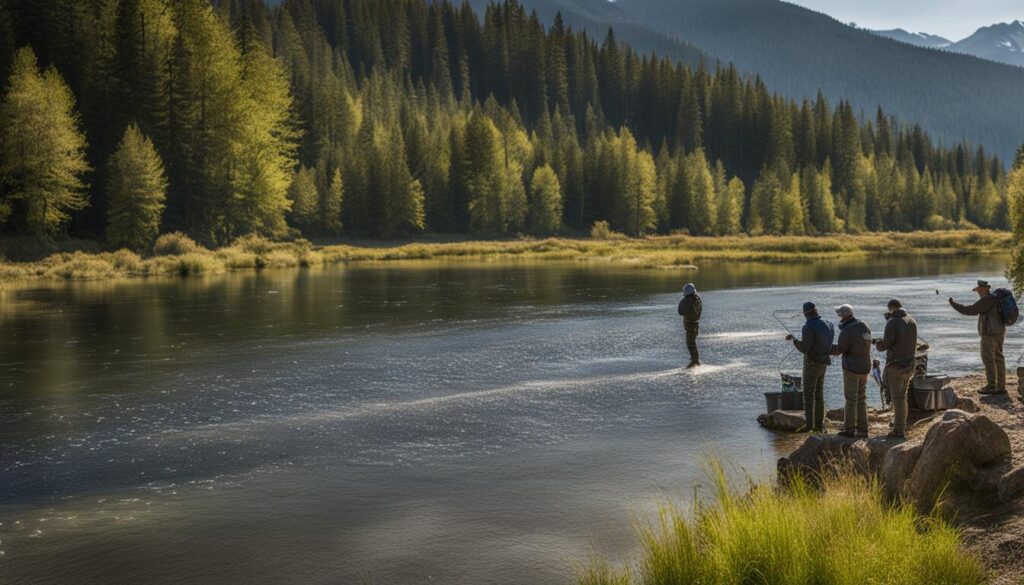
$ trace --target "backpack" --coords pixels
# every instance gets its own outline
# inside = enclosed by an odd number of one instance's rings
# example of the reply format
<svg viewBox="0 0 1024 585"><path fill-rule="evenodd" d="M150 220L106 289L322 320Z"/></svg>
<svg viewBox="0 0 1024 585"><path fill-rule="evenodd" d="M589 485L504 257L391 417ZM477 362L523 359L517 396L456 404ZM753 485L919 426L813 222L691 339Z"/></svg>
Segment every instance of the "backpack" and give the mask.
<svg viewBox="0 0 1024 585"><path fill-rule="evenodd" d="M1004 324L1008 326L1014 325L1019 319L1020 314L1018 305L1012 292L1008 289L1000 288L992 292L996 298L998 303L998 310Z"/></svg>

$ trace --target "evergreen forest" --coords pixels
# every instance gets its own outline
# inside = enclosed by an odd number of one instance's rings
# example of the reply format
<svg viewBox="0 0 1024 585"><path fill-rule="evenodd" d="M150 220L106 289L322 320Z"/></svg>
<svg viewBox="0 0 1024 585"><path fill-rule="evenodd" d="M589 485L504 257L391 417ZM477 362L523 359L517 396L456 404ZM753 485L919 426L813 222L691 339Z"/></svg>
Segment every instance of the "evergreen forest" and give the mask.
<svg viewBox="0 0 1024 585"><path fill-rule="evenodd" d="M883 111L857 111L846 101L787 99L726 63L687 64L633 50L610 30L598 39L555 18L550 27L513 0L489 4L482 14L466 4L419 0L288 0L273 8L260 0L0 0L0 233L49 237L72 235L145 251L160 233L182 231L207 244L224 244L251 233L277 238L313 237L408 238L425 232L488 237L587 233L599 220L628 235L826 234L975 227L1010 228L1005 164L978 144L939 144L921 126L905 124Z"/></svg>

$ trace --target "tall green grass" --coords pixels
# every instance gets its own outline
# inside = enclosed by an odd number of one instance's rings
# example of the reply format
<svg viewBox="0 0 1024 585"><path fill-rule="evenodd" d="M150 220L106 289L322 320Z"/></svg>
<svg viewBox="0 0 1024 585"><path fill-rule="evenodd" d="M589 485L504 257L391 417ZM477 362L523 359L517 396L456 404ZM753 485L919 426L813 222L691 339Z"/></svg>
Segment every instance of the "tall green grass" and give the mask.
<svg viewBox="0 0 1024 585"><path fill-rule="evenodd" d="M657 522L640 530L641 551L639 559L620 568L599 559L578 572L578 585L732 585L736 584L765 585L961 585L986 583L987 574L976 556L963 548L958 530L936 517L919 517L911 506L885 504L878 484L851 472L826 478L820 490L798 479L784 490L767 483L737 489L717 462L710 465L714 493L710 502L699 502L686 512L673 507L663 508Z"/></svg>

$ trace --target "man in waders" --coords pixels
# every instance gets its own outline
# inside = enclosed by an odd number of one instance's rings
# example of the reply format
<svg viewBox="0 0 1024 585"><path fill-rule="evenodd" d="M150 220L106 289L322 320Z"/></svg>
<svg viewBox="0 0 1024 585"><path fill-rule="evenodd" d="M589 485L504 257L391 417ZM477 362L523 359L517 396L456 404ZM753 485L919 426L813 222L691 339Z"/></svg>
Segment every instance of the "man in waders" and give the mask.
<svg viewBox="0 0 1024 585"><path fill-rule="evenodd" d="M831 363L830 355L834 338L834 329L832 324L822 320L814 303L808 302L803 304L803 313L806 319L801 334L802 339L796 339L791 335L786 336L786 340L791 340L798 351L804 355L802 384L805 415L805 424L795 432L800 433L824 433L824 380L827 368Z"/></svg>
<svg viewBox="0 0 1024 585"><path fill-rule="evenodd" d="M688 369L700 366L699 352L697 344L697 338L699 334L699 324L702 313L702 301L698 294L694 284L688 282L683 289L684 296L678 306L678 313L682 316L686 340L686 344L690 357L690 362L687 367Z"/></svg>
<svg viewBox="0 0 1024 585"><path fill-rule="evenodd" d="M886 364L883 374L883 383L890 392L894 413L893 430L888 434L888 438L904 438L908 413L908 401L907 394L914 374L917 348L917 325L914 319L907 314L899 300L893 299L888 302L884 338L876 343L876 350L886 352Z"/></svg>
<svg viewBox="0 0 1024 585"><path fill-rule="evenodd" d="M1006 331L1006 327L999 309L999 301L992 293L988 282L979 280L973 291L979 295L979 300L970 306L961 305L950 298L949 303L955 310L964 315L978 316L978 331L981 338L980 351L985 370L987 382L986 386L979 390L979 394L1006 394L1006 368L1003 348Z"/></svg>
<svg viewBox="0 0 1024 585"><path fill-rule="evenodd" d="M838 341L831 349L832 356L842 356L843 379L845 400L844 417L844 428L838 435L853 438L868 438L867 401L867 381L872 367L871 352L871 332L867 324L855 318L852 306L843 304L835 310L840 320L839 327L840 331Z"/></svg>

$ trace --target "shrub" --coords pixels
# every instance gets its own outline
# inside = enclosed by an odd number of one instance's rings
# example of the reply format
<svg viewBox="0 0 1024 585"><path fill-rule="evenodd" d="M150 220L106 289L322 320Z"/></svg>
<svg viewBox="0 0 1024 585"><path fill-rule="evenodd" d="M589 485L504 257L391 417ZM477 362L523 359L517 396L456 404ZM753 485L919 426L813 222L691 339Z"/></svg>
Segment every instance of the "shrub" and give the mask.
<svg viewBox="0 0 1024 585"><path fill-rule="evenodd" d="M183 233L179 232L172 232L158 237L153 247L153 254L156 256L179 256L196 252L200 250L200 246L193 240Z"/></svg>
<svg viewBox="0 0 1024 585"><path fill-rule="evenodd" d="M731 486L720 464L711 464L715 500L709 504L697 503L686 514L673 507L664 508L656 525L641 530L641 556L639 562L616 571L608 562L597 561L579 574L579 585L684 585L692 583L751 583L781 585L868 583L907 585L942 583L950 585L981 585L987 577L977 558L962 547L958 531L936 517L919 517L911 505L886 506L879 484L852 473L825 478L821 491L798 479L784 490L765 483L740 491Z"/></svg>
<svg viewBox="0 0 1024 585"><path fill-rule="evenodd" d="M607 240L612 239L615 233L611 229L609 223L606 221L596 221L592 226L590 235L592 239L601 240Z"/></svg>
<svg viewBox="0 0 1024 585"><path fill-rule="evenodd" d="M237 238L231 246L241 249L240 250L261 256L269 253L278 246L272 241L262 236L255 234L250 234Z"/></svg>

